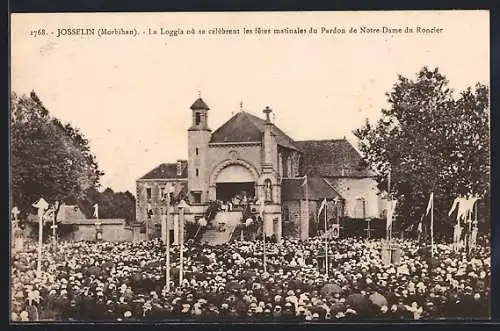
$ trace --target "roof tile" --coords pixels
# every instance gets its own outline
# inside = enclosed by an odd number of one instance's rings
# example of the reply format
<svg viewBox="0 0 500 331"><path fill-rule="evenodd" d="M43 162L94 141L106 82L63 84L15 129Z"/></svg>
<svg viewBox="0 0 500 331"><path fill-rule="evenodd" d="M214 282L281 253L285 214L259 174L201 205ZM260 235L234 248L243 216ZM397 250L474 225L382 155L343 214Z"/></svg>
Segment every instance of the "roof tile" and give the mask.
<svg viewBox="0 0 500 331"><path fill-rule="evenodd" d="M283 178L281 185L281 193L283 201L298 200L302 200L307 199L312 200L333 199L337 198L342 199L342 197L336 192L334 188L327 183L322 177L307 177L307 185L308 193L306 198L306 191L303 177L295 178Z"/></svg>
<svg viewBox="0 0 500 331"><path fill-rule="evenodd" d="M237 142L261 142L264 134L266 122L262 119L247 112L241 111L236 114L220 127L212 133L210 143ZM291 138L276 126L273 123L272 127L272 131L276 138L277 144L287 148L297 150L297 148L292 138Z"/></svg>
<svg viewBox="0 0 500 331"><path fill-rule="evenodd" d="M296 144L302 152L301 168L301 172L312 176L331 177L372 177L376 174L364 163L361 155L347 139L337 139L335 140L318 140L296 141Z"/></svg>
<svg viewBox="0 0 500 331"><path fill-rule="evenodd" d="M177 175L177 163L163 163L158 166L140 178L141 179L169 179L176 178L180 179L188 177L187 170L188 172L187 165L187 161L182 160L182 167L183 167L181 175Z"/></svg>

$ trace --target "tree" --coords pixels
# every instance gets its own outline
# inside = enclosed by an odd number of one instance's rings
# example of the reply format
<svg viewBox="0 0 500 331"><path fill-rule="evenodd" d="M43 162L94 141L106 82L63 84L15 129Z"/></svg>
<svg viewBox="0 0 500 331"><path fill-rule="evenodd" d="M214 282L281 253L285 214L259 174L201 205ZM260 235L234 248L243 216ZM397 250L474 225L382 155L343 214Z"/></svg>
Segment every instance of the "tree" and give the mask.
<svg viewBox="0 0 500 331"><path fill-rule="evenodd" d="M62 124L58 119L51 116L34 91L28 96L24 95L20 97L13 92L11 96L11 188L13 203L25 213L32 211L32 203L41 197L47 200L55 209L56 220L61 203L74 203L83 198L87 189L97 187L100 178L103 174L98 168L98 164L90 151L89 142L80 131L69 124Z"/></svg>
<svg viewBox="0 0 500 331"><path fill-rule="evenodd" d="M432 71L425 67L417 74L417 79L413 81L400 75L391 92L386 94L390 108L382 110L382 117L373 125L367 121L362 127L353 132L359 140L359 147L365 159L378 173L377 181L381 190L387 190L389 170L391 174L391 191L398 200L397 214L403 215L404 227L417 222L425 211L430 192L434 192L436 230L448 230L450 219L447 215L453 199L460 195L474 194L486 201L489 194L489 92L486 86L479 84L462 92L459 97L454 97L453 91L449 88L447 78L436 69Z"/></svg>
<svg viewBox="0 0 500 331"><path fill-rule="evenodd" d="M106 188L102 193L91 187L86 193L86 198L78 202L81 208L81 209L87 217L92 218L94 209L93 208L94 204L99 204L99 217L102 218L125 219L127 223L133 222L135 218L136 204L135 198L129 191L123 192L115 192L110 188Z"/></svg>

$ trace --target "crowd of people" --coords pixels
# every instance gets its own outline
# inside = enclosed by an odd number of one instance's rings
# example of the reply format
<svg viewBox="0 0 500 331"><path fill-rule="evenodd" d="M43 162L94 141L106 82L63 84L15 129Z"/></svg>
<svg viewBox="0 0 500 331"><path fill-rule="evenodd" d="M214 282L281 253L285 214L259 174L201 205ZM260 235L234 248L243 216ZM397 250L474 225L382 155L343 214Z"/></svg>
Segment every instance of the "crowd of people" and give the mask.
<svg viewBox="0 0 500 331"><path fill-rule="evenodd" d="M490 246L487 238L480 237L474 250L469 253L454 251L450 245L436 245L434 259L429 256L427 248L412 240L400 241L401 261L396 265L384 265L381 260L381 241L352 238L331 240L328 247L330 259L327 277L324 260L324 241L318 237L303 241L286 239L282 243L266 242L264 251L263 241L236 241L213 247L191 242L184 246L184 270L182 283L179 285L179 246L170 246L171 277L170 291L166 291L166 250L160 240L144 242L61 242L55 250L43 247L42 273L37 278L37 255L35 243L26 243L24 250L15 254L12 260L11 277L11 317L13 321L195 321L290 321L413 320L451 318L489 318L490 294Z"/></svg>

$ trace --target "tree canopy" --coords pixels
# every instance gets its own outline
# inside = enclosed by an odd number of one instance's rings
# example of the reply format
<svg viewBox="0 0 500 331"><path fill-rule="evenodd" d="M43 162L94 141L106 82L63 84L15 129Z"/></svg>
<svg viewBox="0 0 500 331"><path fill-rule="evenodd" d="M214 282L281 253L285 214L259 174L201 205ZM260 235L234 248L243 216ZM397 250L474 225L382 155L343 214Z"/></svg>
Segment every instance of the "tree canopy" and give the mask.
<svg viewBox="0 0 500 331"><path fill-rule="evenodd" d="M456 196L477 195L487 203L489 193L490 157L489 136L489 90L487 86L478 83L474 88L469 87L457 95L450 89L446 77L436 69L431 71L425 66L417 75L416 80L412 80L400 75L392 90L387 94L389 107L382 110L382 117L374 124L368 121L360 128L353 132L359 140L359 147L365 159L378 173L379 189L387 191L389 170L391 174L391 191L398 200L397 212L406 217L403 221L411 224L419 220L426 208L430 193L434 191L435 217L438 225L451 221L447 214L453 200Z"/></svg>
<svg viewBox="0 0 500 331"><path fill-rule="evenodd" d="M86 193L85 199L81 200L80 203L81 209L89 219L93 217L93 205L97 203L99 206L99 217L103 219L107 218L114 219L125 219L127 223L131 223L135 220L136 204L135 197L129 191L123 192L114 192L111 188L107 188L102 192L97 191L95 188L91 188Z"/></svg>
<svg viewBox="0 0 500 331"><path fill-rule="evenodd" d="M80 131L69 124L64 124L56 118L51 116L35 92L31 92L29 96L12 93L11 98L11 189L13 203L25 213L32 211L32 203L42 197L50 203L74 203L85 197L85 193L91 188L96 188L103 173L99 170L97 162L89 147L89 142Z"/></svg>

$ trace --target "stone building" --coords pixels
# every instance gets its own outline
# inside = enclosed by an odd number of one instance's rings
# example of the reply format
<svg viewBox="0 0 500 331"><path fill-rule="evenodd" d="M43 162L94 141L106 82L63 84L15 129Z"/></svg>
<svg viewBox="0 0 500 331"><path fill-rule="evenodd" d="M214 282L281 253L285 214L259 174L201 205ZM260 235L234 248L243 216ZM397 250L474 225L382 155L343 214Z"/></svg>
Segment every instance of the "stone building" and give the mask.
<svg viewBox="0 0 500 331"><path fill-rule="evenodd" d="M174 204L184 198L190 206L184 210L186 221L193 221L203 215L211 201L220 201L237 206L242 201L250 201L254 209L259 209L263 201L263 231L280 239L283 235L295 236L305 239L322 229L317 213L322 199L327 199L327 219L376 219L382 217L381 200L373 173L362 161L361 155L346 139L295 141L270 120L272 111L268 106L263 110L264 119L243 110L239 111L215 131L210 130L208 122L210 107L199 97L191 107L192 125L187 129L188 139L188 160L162 164L137 180L137 222L145 222L150 233L160 233L161 224L167 219L167 212L175 215L169 221L169 228L174 234L174 242L178 240L178 211Z"/></svg>

